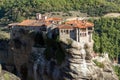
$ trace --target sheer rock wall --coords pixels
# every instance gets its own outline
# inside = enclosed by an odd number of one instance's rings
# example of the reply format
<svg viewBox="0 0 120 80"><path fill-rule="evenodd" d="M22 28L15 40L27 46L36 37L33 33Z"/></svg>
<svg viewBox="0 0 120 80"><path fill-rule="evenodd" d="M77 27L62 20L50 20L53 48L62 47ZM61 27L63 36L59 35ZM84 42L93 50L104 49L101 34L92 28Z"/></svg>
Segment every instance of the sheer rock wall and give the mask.
<svg viewBox="0 0 120 80"><path fill-rule="evenodd" d="M14 63L17 69L18 75L24 80L63 80L118 80L118 79L114 72L112 68L112 64L107 56L101 57L102 61L100 60L99 62L99 57L97 58L93 58L93 52L92 45L94 44L84 43L86 44L81 44L73 40L64 40L66 41L60 40L59 44L60 44L59 48L60 48L64 51L65 55L65 57L62 63L60 65L58 62L55 55L61 53L54 52L57 51L53 48L54 42L53 45L50 45L50 52L49 50L50 55L49 56L51 57L48 61L45 56L45 54L44 56L47 46L47 44L44 45L44 47L33 47L34 43L34 39L26 32L23 34L20 33L21 36L11 40L9 44L10 44L10 52L13 54L14 58ZM92 61L96 61L98 62L102 64L100 66L96 64ZM60 58L59 56L58 58ZM51 56L52 54L52 57Z"/></svg>

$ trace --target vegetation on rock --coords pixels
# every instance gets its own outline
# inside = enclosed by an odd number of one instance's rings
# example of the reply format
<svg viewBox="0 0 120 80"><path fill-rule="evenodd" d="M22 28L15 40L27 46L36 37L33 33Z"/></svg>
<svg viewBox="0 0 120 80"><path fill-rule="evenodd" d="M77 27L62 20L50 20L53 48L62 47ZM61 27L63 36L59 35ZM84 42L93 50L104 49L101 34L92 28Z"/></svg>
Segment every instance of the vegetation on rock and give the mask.
<svg viewBox="0 0 120 80"><path fill-rule="evenodd" d="M103 63L96 61L98 60L93 60L93 61L96 65L97 66L100 68L104 68L104 64Z"/></svg>
<svg viewBox="0 0 120 80"><path fill-rule="evenodd" d="M56 59L57 60L57 64L59 64L59 65L64 61L65 57L65 51L63 51L63 50L58 39L59 38L53 39L51 39L47 38L46 43L47 46L45 51L44 54L45 58L48 60L52 59Z"/></svg>
<svg viewBox="0 0 120 80"><path fill-rule="evenodd" d="M120 34L119 36L120 32L120 26L119 28L120 24L120 18L103 18L94 20L93 21L95 25L95 31L93 37L95 43L94 46L94 51L98 53L102 53L106 52L109 53L110 58L114 60L114 59L118 58L118 57L120 54L120 44L119 46L120 42Z"/></svg>
<svg viewBox="0 0 120 80"><path fill-rule="evenodd" d="M120 66L115 66L113 67L115 72L119 78L119 80L120 80Z"/></svg>
<svg viewBox="0 0 120 80"><path fill-rule="evenodd" d="M0 28L0 40L8 40L10 38L10 34L8 33L8 29L7 32L5 28Z"/></svg>
<svg viewBox="0 0 120 80"><path fill-rule="evenodd" d="M33 0L35 1L31 0L1 0L0 3L0 20L1 20L0 22L6 24L9 22L14 21L14 22L19 21L21 21L26 18L31 18L32 16L32 19L34 15L38 12L42 13L54 11L60 11L67 12L71 10L73 11L77 11L76 10L81 12L86 13L91 16L100 16L106 13L113 12L120 12L120 0ZM67 14L70 15L72 14Z"/></svg>

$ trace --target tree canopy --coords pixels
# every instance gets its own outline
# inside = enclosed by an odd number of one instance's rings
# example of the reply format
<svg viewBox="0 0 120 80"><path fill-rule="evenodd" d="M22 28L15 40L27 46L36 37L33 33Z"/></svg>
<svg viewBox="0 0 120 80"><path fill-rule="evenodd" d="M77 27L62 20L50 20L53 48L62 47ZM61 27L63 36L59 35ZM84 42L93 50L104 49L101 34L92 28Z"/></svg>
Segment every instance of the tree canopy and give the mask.
<svg viewBox="0 0 120 80"><path fill-rule="evenodd" d="M120 12L120 0L0 0L0 23L6 24L12 22L18 22L26 18L32 18L37 12L42 13L54 11L61 11L66 12L72 10L74 11L75 10L86 13L90 16L101 16L105 14L105 13L114 12ZM95 23L95 27L94 38L93 36L95 43L94 50L97 52L101 53L104 52L109 52L110 56L113 58L116 56L118 56L120 52L120 34L120 26L119 28L120 22L120 18L114 19L116 18L100 18L102 19L94 20L92 21Z"/></svg>
<svg viewBox="0 0 120 80"><path fill-rule="evenodd" d="M113 59L119 56L120 54L120 34L119 36L120 32L120 18L100 18L102 19L93 20L93 21L95 24L95 31L93 37L93 38L95 42L94 47L94 51L99 53L103 53L105 52L109 53L109 56Z"/></svg>
<svg viewBox="0 0 120 80"><path fill-rule="evenodd" d="M74 11L75 10L86 13L91 16L100 16L106 13L113 12L120 12L120 0L0 0L0 16L1 22L20 21L24 19L25 18L30 18L35 15L35 13L39 12L42 13L54 11L63 11L68 12L66 11L72 10Z"/></svg>

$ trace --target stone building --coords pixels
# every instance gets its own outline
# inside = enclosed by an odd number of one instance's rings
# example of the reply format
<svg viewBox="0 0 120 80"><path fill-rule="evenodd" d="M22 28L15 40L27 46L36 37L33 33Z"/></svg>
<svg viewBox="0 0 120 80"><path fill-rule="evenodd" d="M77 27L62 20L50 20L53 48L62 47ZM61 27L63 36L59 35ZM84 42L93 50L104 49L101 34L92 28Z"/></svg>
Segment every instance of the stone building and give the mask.
<svg viewBox="0 0 120 80"><path fill-rule="evenodd" d="M32 20L34 19L29 19L21 21L23 22L17 23L13 23L8 25L11 30L10 38L12 39L16 37L19 37L19 34L16 33L23 30L33 31L38 32L49 33L50 37L51 37L50 33L51 34L53 29L54 29L61 23L62 19L60 18L47 18L47 16L42 16L41 14L37 13L36 15L36 19Z"/></svg>
<svg viewBox="0 0 120 80"><path fill-rule="evenodd" d="M36 14L36 19L31 19L23 20L22 22L18 23L13 23L8 25L10 29L11 33L10 31L10 39L9 44L10 48L9 53L11 53L13 56L14 63L17 70L17 75L21 77L22 78L24 78L24 80L27 80L28 76L30 76L31 78L32 73L32 69L30 65L30 58L29 60L31 53L32 55L32 51L35 46L40 46L35 44L37 44L42 43L44 42L40 40L43 39L44 33L45 35L49 33L49 37L51 37L52 31L55 29L62 19L58 18L48 18L45 16L40 15L42 14ZM35 36L37 35L33 36L37 38L34 38L30 36L32 35L28 32L35 32L32 34L36 33L34 34L40 34L37 37ZM37 39L38 43L36 43L35 39L36 41ZM41 35L42 37L42 38L40 37ZM31 80L29 78L28 80ZM42 36L41 34L42 32ZM42 47L44 47L43 45Z"/></svg>
<svg viewBox="0 0 120 80"><path fill-rule="evenodd" d="M65 22L65 24L63 24L58 27L59 31L60 40L61 39L70 39L71 38L76 41L82 43L91 43L92 41L92 34L94 27L93 29L94 24L86 21L84 20L73 20Z"/></svg>
<svg viewBox="0 0 120 80"><path fill-rule="evenodd" d="M65 39L69 38L70 40L70 38L77 41L77 42L84 43L88 43L92 42L92 34L94 27L93 29L94 24L90 22L83 20L73 20L64 22L64 24L61 23L63 22L61 18L47 18L47 16L42 16L41 14L37 13L36 15L36 19L34 20L29 20L31 19L25 20L24 20L20 23L9 24L9 25L11 28L11 39L13 39L15 37L20 37L20 35L15 32L18 32L24 30L22 29L30 31L41 32L45 35L47 34L49 38L53 38L52 37L53 32L58 33L59 33L60 40L61 39Z"/></svg>

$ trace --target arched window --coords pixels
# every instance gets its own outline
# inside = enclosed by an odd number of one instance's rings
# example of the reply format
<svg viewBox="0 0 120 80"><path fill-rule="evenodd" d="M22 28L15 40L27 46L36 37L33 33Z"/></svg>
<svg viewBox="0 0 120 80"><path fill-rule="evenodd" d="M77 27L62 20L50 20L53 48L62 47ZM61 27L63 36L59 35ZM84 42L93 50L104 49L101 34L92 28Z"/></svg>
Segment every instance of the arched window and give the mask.
<svg viewBox="0 0 120 80"><path fill-rule="evenodd" d="M61 33L63 33L63 30L61 30Z"/></svg>
<svg viewBox="0 0 120 80"><path fill-rule="evenodd" d="M86 37L86 33L84 33L85 35Z"/></svg>
<svg viewBox="0 0 120 80"><path fill-rule="evenodd" d="M66 34L70 33L68 32L70 31L66 30Z"/></svg>

